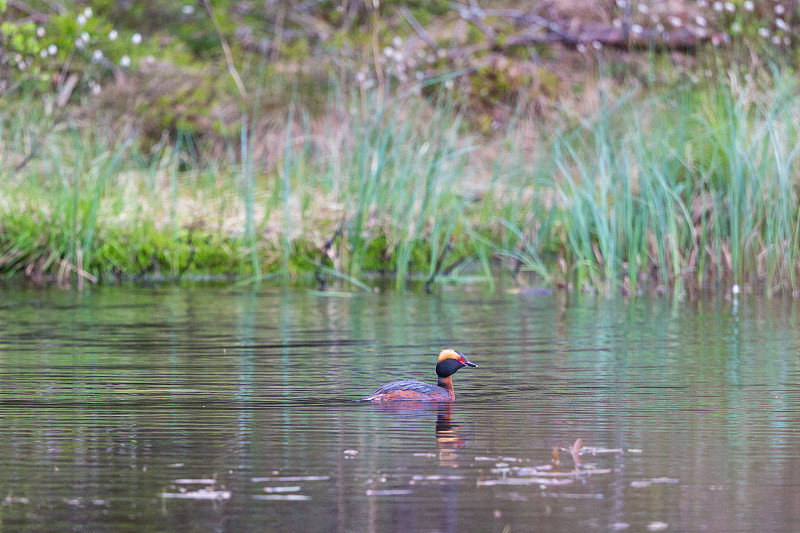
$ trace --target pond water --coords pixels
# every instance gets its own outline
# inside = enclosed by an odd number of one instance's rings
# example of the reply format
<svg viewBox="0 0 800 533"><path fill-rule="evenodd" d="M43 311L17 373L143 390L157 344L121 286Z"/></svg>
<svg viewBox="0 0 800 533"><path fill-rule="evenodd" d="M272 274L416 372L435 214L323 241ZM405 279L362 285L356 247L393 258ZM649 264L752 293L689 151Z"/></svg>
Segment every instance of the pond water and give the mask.
<svg viewBox="0 0 800 533"><path fill-rule="evenodd" d="M491 294L475 288L450 288L435 296L396 293L341 295L277 289L255 293L204 287L107 288L84 292L2 289L0 299L0 525L8 531L261 531L402 532L497 531L787 531L800 523L800 344L797 304L786 300L703 298L694 303L644 298L610 301L578 294ZM381 406L356 401L386 382L403 378L433 380L437 351L452 345L480 366L454 375L457 399L453 405Z"/></svg>

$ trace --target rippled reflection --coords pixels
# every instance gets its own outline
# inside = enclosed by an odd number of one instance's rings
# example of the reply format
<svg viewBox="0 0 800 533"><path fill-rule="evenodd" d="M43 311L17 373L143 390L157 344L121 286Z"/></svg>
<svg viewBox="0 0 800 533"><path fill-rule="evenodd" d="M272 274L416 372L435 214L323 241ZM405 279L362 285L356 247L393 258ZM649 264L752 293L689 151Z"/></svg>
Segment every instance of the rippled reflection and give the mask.
<svg viewBox="0 0 800 533"><path fill-rule="evenodd" d="M800 518L800 368L797 305L781 300L700 300L696 304L644 299L607 301L579 295L487 295L466 287L438 295L359 294L348 298L299 291L239 292L210 288L106 288L82 295L61 291L5 290L0 308L0 484L3 526L12 531L77 530L467 531L659 530L791 530ZM435 382L435 356L444 346L459 349L481 366L455 376L455 404L376 405L356 401L395 378Z"/></svg>

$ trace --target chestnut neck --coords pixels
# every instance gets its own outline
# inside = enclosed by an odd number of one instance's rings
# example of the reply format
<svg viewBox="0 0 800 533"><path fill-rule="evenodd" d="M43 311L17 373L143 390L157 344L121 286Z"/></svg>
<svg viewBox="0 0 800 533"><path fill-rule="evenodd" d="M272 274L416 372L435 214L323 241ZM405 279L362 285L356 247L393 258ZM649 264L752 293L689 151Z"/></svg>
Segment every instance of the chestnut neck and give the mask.
<svg viewBox="0 0 800 533"><path fill-rule="evenodd" d="M448 393L451 399L454 399L455 397L451 376L445 377L438 377L438 386L444 388Z"/></svg>

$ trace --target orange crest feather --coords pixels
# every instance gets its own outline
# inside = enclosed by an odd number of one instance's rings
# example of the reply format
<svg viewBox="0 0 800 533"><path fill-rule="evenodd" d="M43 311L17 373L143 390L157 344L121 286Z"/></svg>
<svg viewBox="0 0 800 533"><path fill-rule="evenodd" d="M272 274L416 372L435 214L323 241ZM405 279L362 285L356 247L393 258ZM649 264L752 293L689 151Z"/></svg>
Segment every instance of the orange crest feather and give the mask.
<svg viewBox="0 0 800 533"><path fill-rule="evenodd" d="M441 351L438 357L437 364L447 359L454 359L463 362L464 358L460 353L453 349L448 348Z"/></svg>

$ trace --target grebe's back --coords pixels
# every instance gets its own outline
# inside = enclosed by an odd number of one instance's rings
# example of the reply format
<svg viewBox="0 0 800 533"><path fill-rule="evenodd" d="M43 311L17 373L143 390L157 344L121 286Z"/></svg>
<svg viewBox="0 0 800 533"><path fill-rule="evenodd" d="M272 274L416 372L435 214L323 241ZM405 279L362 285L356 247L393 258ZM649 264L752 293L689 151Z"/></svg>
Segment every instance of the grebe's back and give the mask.
<svg viewBox="0 0 800 533"><path fill-rule="evenodd" d="M452 349L441 350L437 361L436 370L438 381L436 385L414 380L405 380L395 381L382 386L364 400L379 402L388 401L453 401L455 397L451 376L460 369L466 366L477 367L475 363L470 362L462 353Z"/></svg>

